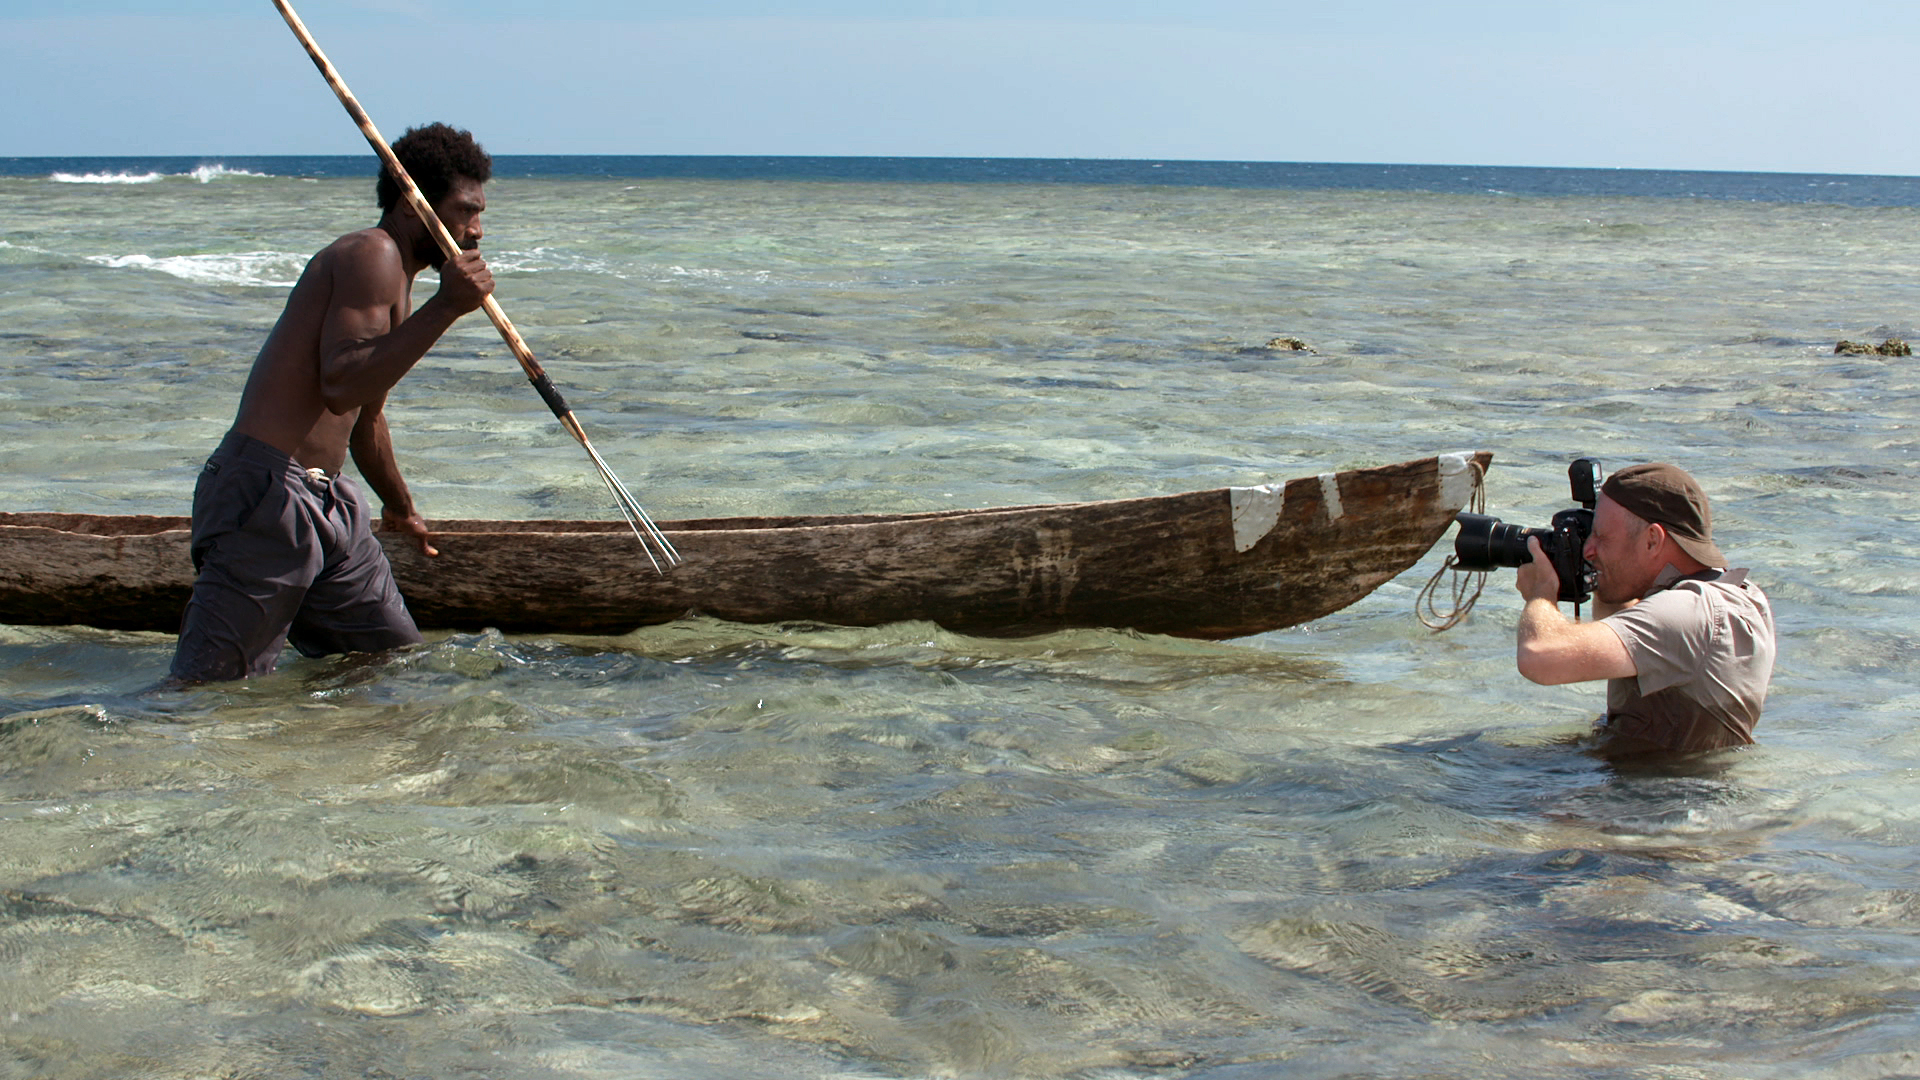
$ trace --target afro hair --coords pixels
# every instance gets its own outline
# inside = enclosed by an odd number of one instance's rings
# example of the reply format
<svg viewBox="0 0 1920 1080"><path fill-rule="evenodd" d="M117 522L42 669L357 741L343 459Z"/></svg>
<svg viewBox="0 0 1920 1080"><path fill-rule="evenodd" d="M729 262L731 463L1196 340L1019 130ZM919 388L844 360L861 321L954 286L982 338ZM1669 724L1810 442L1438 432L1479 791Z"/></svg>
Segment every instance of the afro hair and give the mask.
<svg viewBox="0 0 1920 1080"><path fill-rule="evenodd" d="M491 158L467 131L436 122L410 129L392 144L392 149L429 204L438 203L451 188L456 177L465 177L484 184L491 178ZM400 185L383 165L376 186L377 202L383 212L391 211L402 197Z"/></svg>

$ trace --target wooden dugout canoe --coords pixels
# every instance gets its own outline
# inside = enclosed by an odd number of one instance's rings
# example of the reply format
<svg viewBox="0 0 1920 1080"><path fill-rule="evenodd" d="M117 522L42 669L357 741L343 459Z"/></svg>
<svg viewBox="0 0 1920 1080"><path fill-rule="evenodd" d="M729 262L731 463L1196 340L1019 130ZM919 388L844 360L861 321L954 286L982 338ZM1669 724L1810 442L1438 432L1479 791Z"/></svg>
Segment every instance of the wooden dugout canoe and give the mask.
<svg viewBox="0 0 1920 1080"><path fill-rule="evenodd" d="M1237 637L1305 622L1347 607L1417 562L1447 530L1491 460L1485 452L1446 455L1253 487L1216 489L1136 499L916 513L669 521L659 523L687 560L664 576L656 574L624 521L433 521L436 560L419 555L400 536L382 533L400 587L422 628L497 628L510 632L618 633L696 613L746 623L803 621L856 626L924 619L967 634L1019 635L1071 628L1118 628L1204 639ZM192 581L186 517L0 512L0 623L175 631Z"/></svg>

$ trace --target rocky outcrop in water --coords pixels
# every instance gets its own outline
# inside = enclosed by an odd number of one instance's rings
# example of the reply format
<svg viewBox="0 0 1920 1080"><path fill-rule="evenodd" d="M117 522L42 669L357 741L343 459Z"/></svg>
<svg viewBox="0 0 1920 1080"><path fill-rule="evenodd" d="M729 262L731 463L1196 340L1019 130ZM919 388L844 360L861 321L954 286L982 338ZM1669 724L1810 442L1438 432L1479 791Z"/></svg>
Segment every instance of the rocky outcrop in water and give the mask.
<svg viewBox="0 0 1920 1080"><path fill-rule="evenodd" d="M1288 336L1281 336L1270 339L1263 348L1270 351L1303 351L1317 356L1317 352L1301 339Z"/></svg>
<svg viewBox="0 0 1920 1080"><path fill-rule="evenodd" d="M1863 342L1840 340L1833 349L1835 354L1855 355L1912 356L1912 351L1907 342L1898 338L1888 338L1878 346Z"/></svg>

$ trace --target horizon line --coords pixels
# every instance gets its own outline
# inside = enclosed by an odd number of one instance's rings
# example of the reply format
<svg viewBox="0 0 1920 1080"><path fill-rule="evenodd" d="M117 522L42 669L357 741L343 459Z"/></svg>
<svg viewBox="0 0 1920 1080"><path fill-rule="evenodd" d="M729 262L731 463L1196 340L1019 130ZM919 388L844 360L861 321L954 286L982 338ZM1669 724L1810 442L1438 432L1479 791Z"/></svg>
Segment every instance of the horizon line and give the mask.
<svg viewBox="0 0 1920 1080"><path fill-rule="evenodd" d="M1883 179L1915 179L1915 174L1744 168L1566 165L1529 165L1453 162L1333 161L1221 158L994 155L960 154L914 154L579 152L493 152L494 160L521 158L625 158L729 160L1015 162L1171 164L1407 169L1491 169L1541 171L1685 173L1724 175L1857 177ZM16 162L94 160L194 160L206 162L220 158L281 159L374 157L370 152L221 152L0 155L0 161Z"/></svg>

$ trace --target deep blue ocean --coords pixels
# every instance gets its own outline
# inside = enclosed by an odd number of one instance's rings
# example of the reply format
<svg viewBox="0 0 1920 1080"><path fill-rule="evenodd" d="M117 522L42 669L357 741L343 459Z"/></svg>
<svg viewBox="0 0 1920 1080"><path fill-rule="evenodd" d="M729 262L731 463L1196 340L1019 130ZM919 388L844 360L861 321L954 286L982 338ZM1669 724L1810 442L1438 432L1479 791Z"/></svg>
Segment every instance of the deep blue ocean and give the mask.
<svg viewBox="0 0 1920 1080"><path fill-rule="evenodd" d="M497 155L494 160L498 178L671 179L943 183L1066 184L1314 190L1346 190L1538 196L1695 198L1770 203L1825 203L1854 206L1920 206L1920 177L1858 175L1450 165L1069 159L764 156L584 155ZM374 174L371 154L314 156L0 157L0 176L189 174L214 167L284 177L342 178Z"/></svg>

